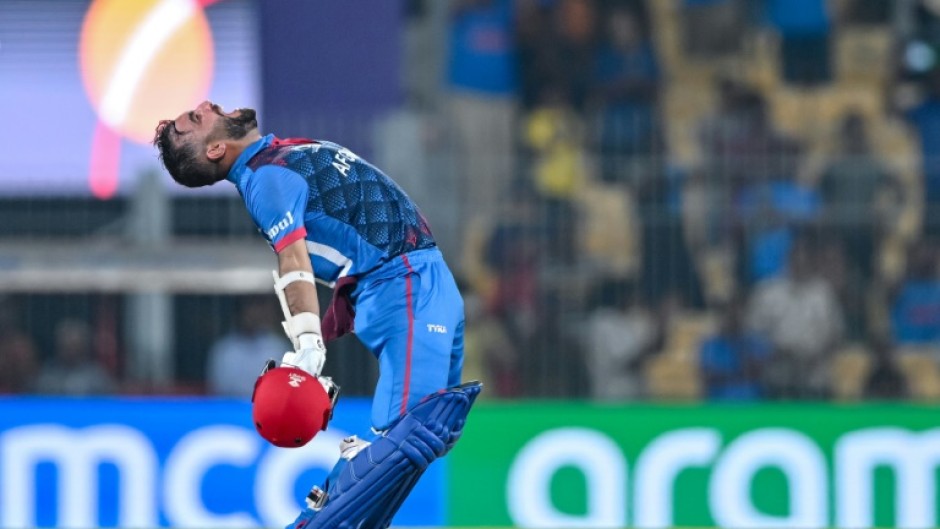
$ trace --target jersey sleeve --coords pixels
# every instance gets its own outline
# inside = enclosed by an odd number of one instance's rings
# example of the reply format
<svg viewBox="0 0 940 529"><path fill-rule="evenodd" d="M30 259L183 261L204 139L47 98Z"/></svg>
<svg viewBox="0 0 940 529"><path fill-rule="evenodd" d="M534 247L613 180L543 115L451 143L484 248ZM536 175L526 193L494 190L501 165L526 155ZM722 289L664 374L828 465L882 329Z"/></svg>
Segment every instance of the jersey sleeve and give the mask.
<svg viewBox="0 0 940 529"><path fill-rule="evenodd" d="M307 183L300 175L286 168L268 165L260 167L253 175L245 193L245 201L250 215L275 252L279 252L291 243L304 238L307 234L304 224L304 217L309 191Z"/></svg>

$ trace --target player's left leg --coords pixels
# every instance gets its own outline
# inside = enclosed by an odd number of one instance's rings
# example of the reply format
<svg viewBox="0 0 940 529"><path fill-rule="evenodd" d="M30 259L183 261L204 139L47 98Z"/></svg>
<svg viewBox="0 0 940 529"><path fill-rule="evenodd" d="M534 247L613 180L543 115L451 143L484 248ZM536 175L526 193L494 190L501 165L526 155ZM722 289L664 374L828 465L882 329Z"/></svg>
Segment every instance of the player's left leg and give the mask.
<svg viewBox="0 0 940 529"><path fill-rule="evenodd" d="M371 444L357 447L354 454L344 454L343 463L325 495L312 499L309 505L287 529L383 529L389 526L393 517L424 471L433 461L447 453L461 436L466 417L481 388L478 381L428 395Z"/></svg>

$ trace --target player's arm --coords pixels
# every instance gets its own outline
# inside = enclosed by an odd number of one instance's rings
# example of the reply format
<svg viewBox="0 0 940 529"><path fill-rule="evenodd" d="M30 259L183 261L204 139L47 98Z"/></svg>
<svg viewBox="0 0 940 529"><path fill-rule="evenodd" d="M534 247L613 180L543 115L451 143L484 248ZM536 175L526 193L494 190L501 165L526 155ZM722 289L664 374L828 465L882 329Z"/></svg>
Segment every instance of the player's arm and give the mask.
<svg viewBox="0 0 940 529"><path fill-rule="evenodd" d="M304 239L299 239L286 245L278 251L278 270L275 276L275 290L284 312L284 328L294 347L294 351L286 353L281 364L297 367L319 377L325 362L326 349L322 337L319 314L319 306L312 267Z"/></svg>
<svg viewBox="0 0 940 529"><path fill-rule="evenodd" d="M284 328L293 345L294 351L285 354L281 364L298 367L318 377L325 361L325 349L321 335L318 303L312 266L306 249L304 217L308 194L308 185L300 175L283 167L273 166L261 166L249 181L244 193L248 210L278 256L278 266L275 272L275 290L284 312Z"/></svg>
<svg viewBox="0 0 940 529"><path fill-rule="evenodd" d="M294 351L285 353L282 359L282 366L292 366L303 370L317 377L330 400L332 410L338 398L340 389L329 377L321 376L326 356L326 350L320 327L319 306L312 265L306 246L305 240L301 238L282 246L277 252L278 258L278 270L275 275L275 289L285 315L284 328L294 346ZM331 411L327 421L333 416Z"/></svg>
<svg viewBox="0 0 940 529"><path fill-rule="evenodd" d="M290 315L308 312L319 315L319 304L315 284L305 281L297 281L289 284L285 287L284 292ZM289 244L278 253L278 275L284 277L295 271L306 273L312 278L314 277L311 261L303 238Z"/></svg>

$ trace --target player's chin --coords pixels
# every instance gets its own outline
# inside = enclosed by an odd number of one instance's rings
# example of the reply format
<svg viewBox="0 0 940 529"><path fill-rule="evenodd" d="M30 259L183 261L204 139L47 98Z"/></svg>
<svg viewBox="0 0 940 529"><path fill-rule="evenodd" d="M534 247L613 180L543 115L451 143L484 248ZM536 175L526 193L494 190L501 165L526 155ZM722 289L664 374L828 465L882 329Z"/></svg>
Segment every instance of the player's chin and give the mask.
<svg viewBox="0 0 940 529"><path fill-rule="evenodd" d="M239 109L239 114L230 119L246 132L252 131L258 128L258 122L256 118L256 112L252 109Z"/></svg>
<svg viewBox="0 0 940 529"><path fill-rule="evenodd" d="M258 130L258 123L253 109L245 109L242 112L241 109L225 116L223 123L227 137L234 139L240 139L252 132Z"/></svg>
<svg viewBox="0 0 940 529"><path fill-rule="evenodd" d="M251 108L239 108L235 110L230 114L232 118L242 122L253 122L257 124L256 118L257 114L255 110Z"/></svg>
<svg viewBox="0 0 940 529"><path fill-rule="evenodd" d="M250 134L258 131L258 124L256 120L252 120L246 123L242 127L242 131L241 137L244 137Z"/></svg>

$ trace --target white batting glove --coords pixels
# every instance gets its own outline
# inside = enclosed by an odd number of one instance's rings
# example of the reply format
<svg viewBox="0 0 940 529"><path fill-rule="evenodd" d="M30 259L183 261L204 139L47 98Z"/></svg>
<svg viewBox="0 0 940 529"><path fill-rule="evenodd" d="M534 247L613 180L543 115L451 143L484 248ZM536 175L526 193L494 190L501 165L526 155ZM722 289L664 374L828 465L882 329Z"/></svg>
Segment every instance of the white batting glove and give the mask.
<svg viewBox="0 0 940 529"><path fill-rule="evenodd" d="M297 336L297 350L285 353L282 359L282 366L290 366L298 368L318 377L322 370L325 362L326 352L326 348L321 335L314 333L305 333Z"/></svg>

